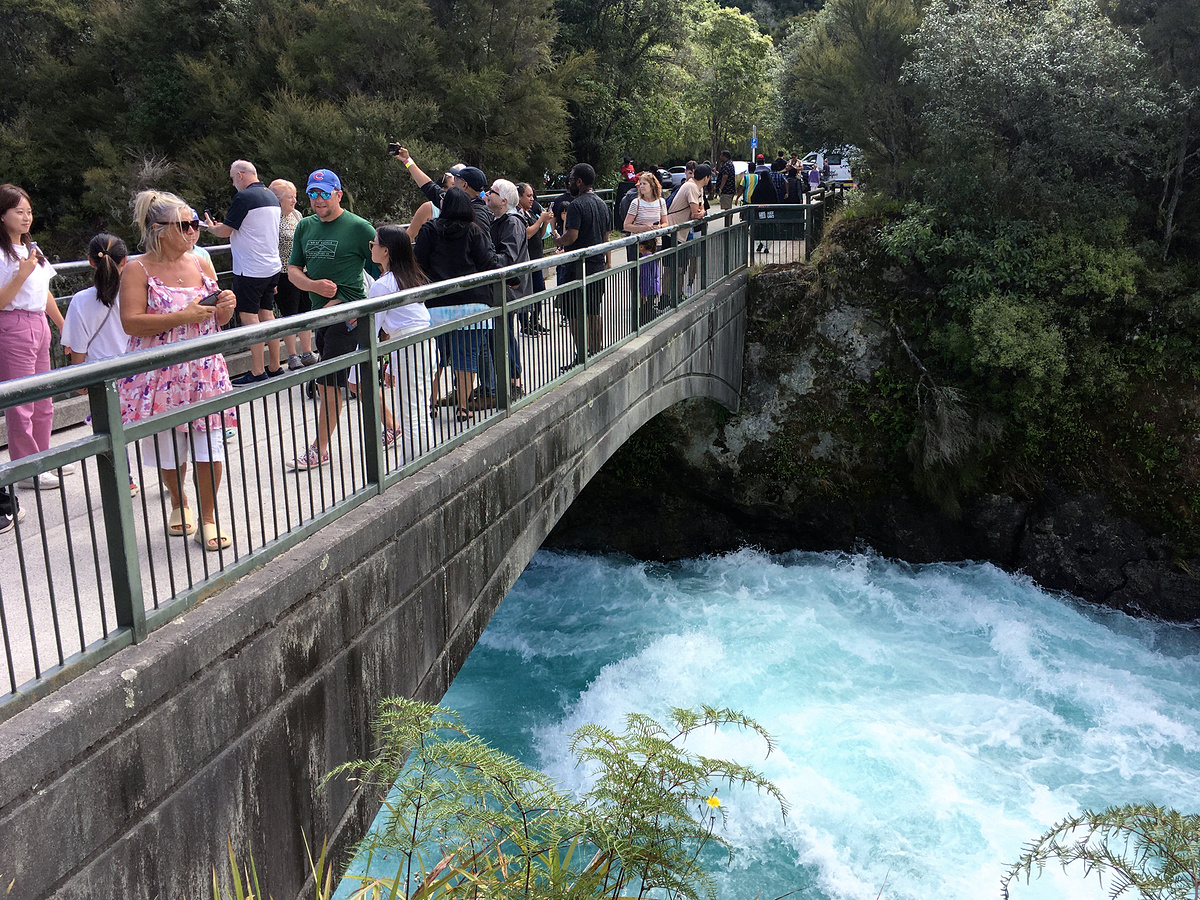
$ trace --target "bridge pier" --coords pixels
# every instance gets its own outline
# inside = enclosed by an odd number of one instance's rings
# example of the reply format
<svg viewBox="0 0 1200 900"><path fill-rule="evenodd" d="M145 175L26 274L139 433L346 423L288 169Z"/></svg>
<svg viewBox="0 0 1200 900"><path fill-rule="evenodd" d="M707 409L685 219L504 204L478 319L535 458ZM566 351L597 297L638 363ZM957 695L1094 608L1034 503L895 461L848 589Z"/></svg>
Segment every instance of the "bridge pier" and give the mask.
<svg viewBox="0 0 1200 900"><path fill-rule="evenodd" d="M327 837L337 860L360 837L379 806L379 798L354 794L343 781L320 787L323 774L347 759L370 754L370 717L379 698L399 694L436 702L446 690L495 610L560 516L610 455L647 420L680 400L705 396L736 410L740 391L747 283L744 269L535 403L530 404L226 589L7 721L0 730L0 887L13 882L10 898L199 899L211 890L212 866L223 867L228 837L241 854L251 848L265 887L278 899L299 895L307 868L302 834L318 846Z"/></svg>

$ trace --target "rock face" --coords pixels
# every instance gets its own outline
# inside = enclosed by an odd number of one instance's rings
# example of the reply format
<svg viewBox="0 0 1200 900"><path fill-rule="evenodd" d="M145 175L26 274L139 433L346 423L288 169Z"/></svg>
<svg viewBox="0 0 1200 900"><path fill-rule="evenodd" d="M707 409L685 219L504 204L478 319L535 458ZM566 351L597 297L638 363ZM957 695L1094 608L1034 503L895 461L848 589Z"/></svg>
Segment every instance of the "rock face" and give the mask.
<svg viewBox="0 0 1200 900"><path fill-rule="evenodd" d="M1026 479L1021 491L996 492L970 481L970 454L990 441L999 426L930 379L907 347L902 330L883 320L871 303L849 297L810 266L759 274L752 286L740 412L733 416L706 401L679 404L644 427L593 479L546 540L546 547L624 553L643 559L675 559L754 546L767 550L871 550L914 563L973 558L1027 574L1045 587L1132 612L1181 621L1200 620L1200 560L1181 560L1178 550L1119 512L1100 493L1074 494L1047 477Z"/></svg>

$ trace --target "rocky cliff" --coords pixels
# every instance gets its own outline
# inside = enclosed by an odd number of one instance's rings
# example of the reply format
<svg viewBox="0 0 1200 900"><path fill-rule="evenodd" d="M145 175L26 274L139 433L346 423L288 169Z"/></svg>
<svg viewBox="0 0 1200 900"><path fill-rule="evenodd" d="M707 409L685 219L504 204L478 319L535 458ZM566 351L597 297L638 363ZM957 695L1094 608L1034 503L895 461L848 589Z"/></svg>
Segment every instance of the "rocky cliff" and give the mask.
<svg viewBox="0 0 1200 900"><path fill-rule="evenodd" d="M547 540L547 547L623 552L644 560L681 558L753 545L768 550L872 550L911 562L972 559L1027 573L1043 586L1121 609L1181 621L1200 620L1200 562L1120 503L1101 485L1068 484L1055 473L982 470L971 469L1002 432L1005 424L929 374L886 305L871 294L903 274L885 271L865 289L844 279L845 259L840 266L802 266L759 273L752 284L741 409L735 416L705 401L681 404L649 423L593 479Z"/></svg>

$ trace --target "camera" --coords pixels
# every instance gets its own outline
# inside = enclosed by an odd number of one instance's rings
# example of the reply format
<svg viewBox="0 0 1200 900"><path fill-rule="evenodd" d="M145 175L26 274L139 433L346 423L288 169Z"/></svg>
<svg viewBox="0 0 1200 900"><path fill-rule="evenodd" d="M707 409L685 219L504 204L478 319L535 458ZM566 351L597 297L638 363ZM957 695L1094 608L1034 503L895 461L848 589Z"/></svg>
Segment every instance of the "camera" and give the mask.
<svg viewBox="0 0 1200 900"><path fill-rule="evenodd" d="M394 157L398 156L401 146L400 142L390 141L387 144L387 152Z"/></svg>

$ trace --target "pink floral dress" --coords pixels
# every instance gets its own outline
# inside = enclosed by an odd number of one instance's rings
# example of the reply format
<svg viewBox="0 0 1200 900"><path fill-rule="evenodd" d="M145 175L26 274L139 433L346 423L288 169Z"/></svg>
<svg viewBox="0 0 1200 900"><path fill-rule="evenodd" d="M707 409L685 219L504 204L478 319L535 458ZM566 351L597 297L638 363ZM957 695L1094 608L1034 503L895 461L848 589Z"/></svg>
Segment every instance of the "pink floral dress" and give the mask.
<svg viewBox="0 0 1200 900"><path fill-rule="evenodd" d="M182 362L164 368L137 374L121 380L117 384L123 423L133 422L230 391L232 387L224 357L219 353L204 358ZM192 301L219 289L217 283L202 272L202 285L198 287L170 287L147 273L147 313L170 313L182 310ZM208 318L203 323L182 325L152 336L130 337L129 352L157 347L205 335L217 334L219 330L215 318ZM223 423L222 413L214 413L190 423L193 428L202 431L222 431L227 423L234 424L236 420L233 410L225 410ZM177 427L184 431L186 423Z"/></svg>

